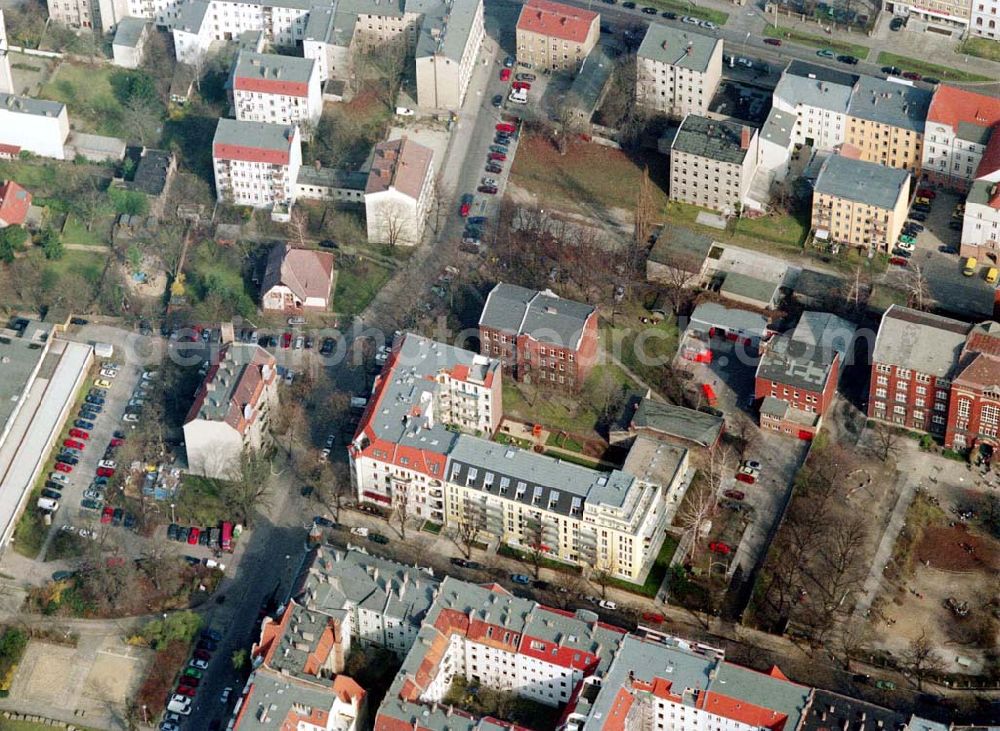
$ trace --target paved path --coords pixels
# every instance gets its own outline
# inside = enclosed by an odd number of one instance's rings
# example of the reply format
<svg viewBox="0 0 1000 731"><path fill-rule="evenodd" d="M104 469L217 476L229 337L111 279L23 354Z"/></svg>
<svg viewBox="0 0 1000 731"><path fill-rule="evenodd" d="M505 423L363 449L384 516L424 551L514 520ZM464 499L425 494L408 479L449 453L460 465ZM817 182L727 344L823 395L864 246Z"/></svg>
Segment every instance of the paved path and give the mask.
<svg viewBox="0 0 1000 731"><path fill-rule="evenodd" d="M855 606L854 616L856 620L867 621L865 616L882 586L883 572L892 556L899 533L905 524L906 515L915 493L917 482L914 477L898 473L896 483L899 494L872 561L870 572Z"/></svg>
<svg viewBox="0 0 1000 731"><path fill-rule="evenodd" d="M99 245L71 244L65 244L63 245L66 250L83 251L106 254L110 253L112 250L109 246Z"/></svg>

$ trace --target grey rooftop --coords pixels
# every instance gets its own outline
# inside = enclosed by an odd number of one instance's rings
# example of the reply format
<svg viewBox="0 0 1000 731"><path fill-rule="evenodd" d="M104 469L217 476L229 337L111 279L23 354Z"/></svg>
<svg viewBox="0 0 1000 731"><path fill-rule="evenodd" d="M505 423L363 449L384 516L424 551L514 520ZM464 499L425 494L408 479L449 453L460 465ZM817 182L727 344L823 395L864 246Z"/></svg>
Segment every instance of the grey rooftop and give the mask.
<svg viewBox="0 0 1000 731"><path fill-rule="evenodd" d="M261 53L241 51L237 59L234 72L234 78L262 79L300 83L308 83L313 73L315 65L315 60L311 59L268 53Z"/></svg>
<svg viewBox="0 0 1000 731"><path fill-rule="evenodd" d="M145 19L126 17L119 22L114 37L113 44L119 46L134 48L138 46L147 24Z"/></svg>
<svg viewBox="0 0 1000 731"><path fill-rule="evenodd" d="M289 150L293 133L294 127L276 124L221 118L216 129L213 144L223 144L285 152Z"/></svg>
<svg viewBox="0 0 1000 731"><path fill-rule="evenodd" d="M723 42L719 39L684 29L654 23L649 26L637 53L638 58L705 73L708 69L709 64L717 46Z"/></svg>
<svg viewBox="0 0 1000 731"><path fill-rule="evenodd" d="M878 164L850 158L835 154L830 156L822 166L815 185L815 192L888 210L893 209L909 180L908 171Z"/></svg>
<svg viewBox="0 0 1000 731"><path fill-rule="evenodd" d="M526 334L539 341L565 348L573 349L578 348L586 322L597 310L590 305L558 297L549 290L537 291L514 285L499 282L489 294L479 321L480 326L518 334Z"/></svg>
<svg viewBox="0 0 1000 731"><path fill-rule="evenodd" d="M716 120L689 113L683 120L670 150L683 152L726 163L742 164L748 151L741 143L744 130L746 130L751 140L756 128L730 121Z"/></svg>
<svg viewBox="0 0 1000 731"><path fill-rule="evenodd" d="M951 378L967 336L972 326L952 319L914 310L894 304L885 312L876 339L872 359L874 363L889 364L942 378Z"/></svg>

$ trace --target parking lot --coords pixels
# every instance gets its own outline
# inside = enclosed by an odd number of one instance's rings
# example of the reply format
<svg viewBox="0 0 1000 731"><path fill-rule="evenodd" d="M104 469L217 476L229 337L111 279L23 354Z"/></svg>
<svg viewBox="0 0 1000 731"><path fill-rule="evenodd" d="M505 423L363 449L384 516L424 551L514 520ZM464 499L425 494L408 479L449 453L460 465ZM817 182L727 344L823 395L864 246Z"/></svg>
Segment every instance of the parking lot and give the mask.
<svg viewBox="0 0 1000 731"><path fill-rule="evenodd" d="M918 268L926 283L927 291L940 309L967 317L992 317L994 287L984 280L985 267L991 266L988 262L979 262L981 270L969 278L962 274L962 259L958 254L961 235L961 230L949 226L953 220L952 213L962 199L958 195L937 191L926 221L921 222L925 229L916 236L916 248L906 268L891 266L885 275L886 282L905 290L911 289ZM957 253L942 253L940 247L951 247Z"/></svg>

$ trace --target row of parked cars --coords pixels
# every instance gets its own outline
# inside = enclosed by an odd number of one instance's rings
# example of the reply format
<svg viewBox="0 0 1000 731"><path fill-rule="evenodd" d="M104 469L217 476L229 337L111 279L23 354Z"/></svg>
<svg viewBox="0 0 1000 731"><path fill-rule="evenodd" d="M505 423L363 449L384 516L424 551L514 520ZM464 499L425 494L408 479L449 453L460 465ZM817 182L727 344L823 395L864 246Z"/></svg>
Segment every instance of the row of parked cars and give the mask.
<svg viewBox="0 0 1000 731"><path fill-rule="evenodd" d="M194 545L199 545L215 549L216 548L225 551L232 551L233 524L228 521L224 521L217 526L203 528L183 526L173 523L167 525L167 536L168 540Z"/></svg>
<svg viewBox="0 0 1000 731"><path fill-rule="evenodd" d="M174 692L167 703L167 710L159 727L161 731L179 731L182 718L191 714L194 699L209 667L214 653L223 639L221 633L211 629L201 631L198 641L186 667L179 674ZM222 691L220 700L223 704L228 703L232 690L230 686Z"/></svg>

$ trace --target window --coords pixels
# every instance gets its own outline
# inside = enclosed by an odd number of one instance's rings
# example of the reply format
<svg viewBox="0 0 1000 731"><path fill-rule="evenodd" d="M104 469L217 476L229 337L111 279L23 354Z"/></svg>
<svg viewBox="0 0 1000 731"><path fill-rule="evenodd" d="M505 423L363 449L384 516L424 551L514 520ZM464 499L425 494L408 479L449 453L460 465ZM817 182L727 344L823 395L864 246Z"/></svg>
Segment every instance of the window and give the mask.
<svg viewBox="0 0 1000 731"><path fill-rule="evenodd" d="M958 405L958 416L963 419L968 419L971 409L971 402L967 399L960 399Z"/></svg>

